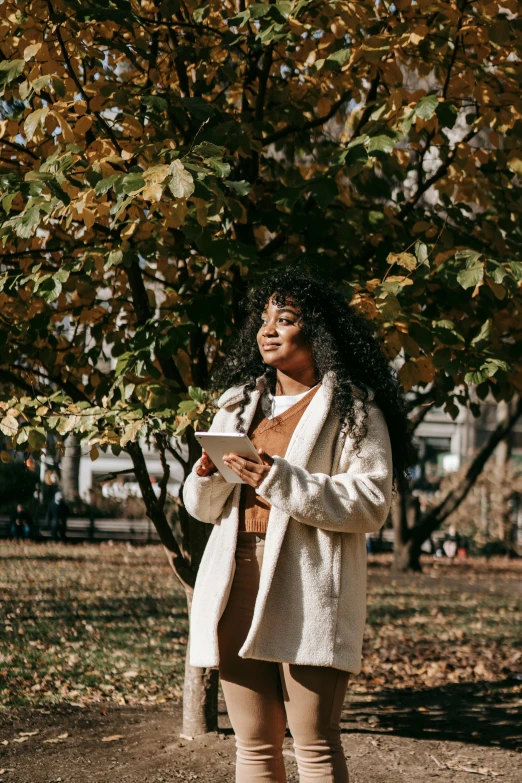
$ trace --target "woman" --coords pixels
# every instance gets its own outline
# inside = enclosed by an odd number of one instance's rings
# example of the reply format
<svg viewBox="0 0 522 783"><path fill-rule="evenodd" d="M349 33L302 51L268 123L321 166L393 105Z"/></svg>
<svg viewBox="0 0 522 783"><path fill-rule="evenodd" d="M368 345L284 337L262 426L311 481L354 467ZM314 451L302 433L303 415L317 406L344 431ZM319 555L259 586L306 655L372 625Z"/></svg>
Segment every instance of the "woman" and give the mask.
<svg viewBox="0 0 522 783"><path fill-rule="evenodd" d="M248 433L263 461L260 465L230 453L225 460L245 484L226 483L204 451L186 482L183 494L187 511L197 519L215 524L200 566L191 611L190 660L193 666L219 667L223 691L237 743L236 783L285 782L282 748L287 719L292 734L301 783L347 783L348 775L341 743L340 718L350 672L359 673L366 607L366 533L379 530L389 511L393 480L401 486L406 478L411 451L411 440L401 391L367 325L331 285L288 270L268 277L248 294L246 322L214 381L218 388L226 387L210 431Z"/></svg>

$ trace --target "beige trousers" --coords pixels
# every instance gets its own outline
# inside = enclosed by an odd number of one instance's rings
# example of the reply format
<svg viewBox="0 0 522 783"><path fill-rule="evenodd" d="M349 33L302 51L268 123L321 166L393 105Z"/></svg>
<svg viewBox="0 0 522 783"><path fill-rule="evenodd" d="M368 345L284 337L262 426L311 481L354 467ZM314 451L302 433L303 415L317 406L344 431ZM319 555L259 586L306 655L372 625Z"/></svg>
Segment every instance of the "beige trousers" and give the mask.
<svg viewBox="0 0 522 783"><path fill-rule="evenodd" d="M237 748L236 783L286 783L282 752L287 720L294 742L294 749L301 783L348 783L348 773L341 743L340 719L348 682L349 673L331 668L239 658L238 652L244 642L251 623L257 593L264 546L264 536L239 532L236 553L236 568L230 595L218 628L221 682L229 716L235 735Z"/></svg>

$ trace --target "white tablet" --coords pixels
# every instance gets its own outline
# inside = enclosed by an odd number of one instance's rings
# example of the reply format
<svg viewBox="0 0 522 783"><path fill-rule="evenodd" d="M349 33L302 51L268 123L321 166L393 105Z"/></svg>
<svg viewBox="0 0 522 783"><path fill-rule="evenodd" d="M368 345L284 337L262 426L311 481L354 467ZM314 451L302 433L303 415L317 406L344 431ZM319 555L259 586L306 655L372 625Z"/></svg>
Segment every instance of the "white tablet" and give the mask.
<svg viewBox="0 0 522 783"><path fill-rule="evenodd" d="M225 454L234 453L246 458L254 462L263 463L256 450L256 449L246 434L238 433L220 433L196 432L195 437L214 463L219 472L228 483L247 483L240 479L238 475L224 464L222 458Z"/></svg>

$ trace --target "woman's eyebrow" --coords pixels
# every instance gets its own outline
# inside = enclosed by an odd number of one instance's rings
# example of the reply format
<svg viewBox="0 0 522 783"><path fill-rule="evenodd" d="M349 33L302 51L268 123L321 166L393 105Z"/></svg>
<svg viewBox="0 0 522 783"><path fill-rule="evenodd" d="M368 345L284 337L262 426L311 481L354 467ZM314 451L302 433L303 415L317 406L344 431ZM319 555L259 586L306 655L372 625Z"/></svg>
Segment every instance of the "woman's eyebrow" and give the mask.
<svg viewBox="0 0 522 783"><path fill-rule="evenodd" d="M299 316L298 312L288 307L284 307L282 308L277 308L278 313L288 312L293 314L297 316ZM266 310L262 312L261 317L268 315Z"/></svg>

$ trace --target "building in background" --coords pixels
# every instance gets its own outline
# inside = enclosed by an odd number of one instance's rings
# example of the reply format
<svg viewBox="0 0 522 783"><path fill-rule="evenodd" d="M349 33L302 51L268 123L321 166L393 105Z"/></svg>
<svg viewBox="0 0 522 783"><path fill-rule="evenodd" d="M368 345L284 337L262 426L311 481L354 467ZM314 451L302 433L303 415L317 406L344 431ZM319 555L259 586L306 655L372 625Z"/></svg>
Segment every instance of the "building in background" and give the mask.
<svg viewBox="0 0 522 783"><path fill-rule="evenodd" d="M489 403L483 406L480 416L476 419L468 408L461 408L458 417L454 420L440 408L431 409L416 431L416 438L419 448L420 465L417 476L423 469L428 477L441 478L448 473L456 472L465 464L484 443L497 425L497 403ZM522 467L522 418L515 426L510 436L510 447L511 459Z"/></svg>

